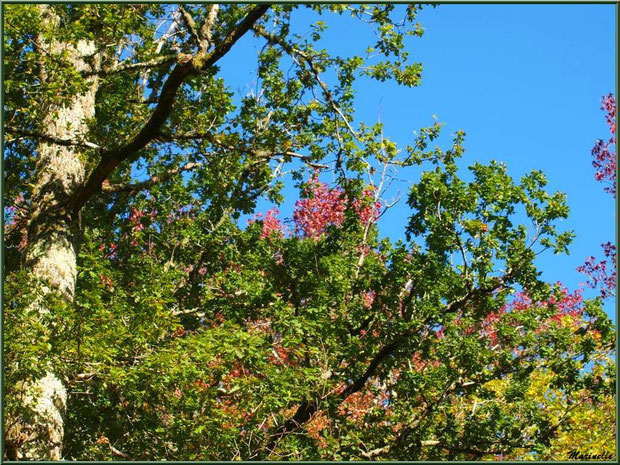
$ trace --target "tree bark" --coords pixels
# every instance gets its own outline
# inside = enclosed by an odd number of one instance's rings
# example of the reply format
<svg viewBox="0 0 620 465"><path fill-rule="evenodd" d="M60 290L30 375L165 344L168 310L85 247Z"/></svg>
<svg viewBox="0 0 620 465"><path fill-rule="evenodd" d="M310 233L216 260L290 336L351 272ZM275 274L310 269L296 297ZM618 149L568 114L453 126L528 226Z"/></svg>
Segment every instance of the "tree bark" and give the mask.
<svg viewBox="0 0 620 465"><path fill-rule="evenodd" d="M41 141L37 147L36 179L32 195L32 212L28 227L28 243L25 253L26 265L32 274L43 295L52 292L60 293L69 303L73 300L77 271L77 242L79 227L77 218L66 210L66 203L85 179L85 166L84 159L79 152L83 147L68 145L60 145L47 141ZM7 457L19 460L60 460L62 456L62 446L64 431L64 416L67 399L66 388L50 365L45 376L37 380L30 380L22 385L26 414L19 418L7 418L7 424L12 426L7 432ZM88 89L83 93L72 96L62 104L53 101L47 102L45 114L41 121L41 131L55 139L81 140L87 132L87 121L95 115L95 97L98 81L97 75L89 76ZM61 43L53 39L46 42L39 36L39 46L44 48L52 56L61 56L79 71L90 71L95 62L96 50L93 42L81 40L76 43ZM41 18L45 28L52 26L59 21L48 6L41 5ZM50 312L40 298L31 304L43 315ZM41 73L42 79L49 79L43 66Z"/></svg>

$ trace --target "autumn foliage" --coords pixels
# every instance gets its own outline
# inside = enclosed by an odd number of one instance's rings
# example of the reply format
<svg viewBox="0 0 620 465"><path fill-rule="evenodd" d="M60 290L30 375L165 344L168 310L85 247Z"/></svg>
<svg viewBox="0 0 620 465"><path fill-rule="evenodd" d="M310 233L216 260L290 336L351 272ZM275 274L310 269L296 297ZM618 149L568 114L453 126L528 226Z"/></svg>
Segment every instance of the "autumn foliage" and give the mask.
<svg viewBox="0 0 620 465"><path fill-rule="evenodd" d="M599 139L592 151L593 165L596 170L595 180L606 183L605 191L616 197L616 124L615 116L616 106L614 97L611 93L602 99L601 109L605 112L606 121L610 128L611 136L609 140L605 142ZM586 285L591 288L597 289L603 299L613 298L616 294L616 246L611 241L601 245L605 258L599 261L593 256L588 257L583 265L579 266L577 270L588 277Z"/></svg>

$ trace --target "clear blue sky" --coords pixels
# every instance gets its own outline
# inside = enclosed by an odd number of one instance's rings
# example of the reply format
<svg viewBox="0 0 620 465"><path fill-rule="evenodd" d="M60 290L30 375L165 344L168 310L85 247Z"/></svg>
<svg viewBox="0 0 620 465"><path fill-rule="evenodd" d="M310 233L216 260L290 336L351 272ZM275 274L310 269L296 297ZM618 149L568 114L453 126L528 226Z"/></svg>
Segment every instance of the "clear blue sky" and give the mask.
<svg viewBox="0 0 620 465"><path fill-rule="evenodd" d="M465 165L497 159L506 163L510 174L516 178L533 169L543 170L549 179L549 190L566 192L571 210L570 218L560 226L577 232L570 256L545 254L537 262L546 281L561 281L574 290L584 278L574 270L589 255L601 256L600 243L615 239L614 200L594 178L590 152L597 138L609 138L609 131L600 108L600 97L615 91L616 63L614 5L441 5L437 8L425 7L417 16L426 33L407 42L412 59L423 63L422 85L411 90L391 83L379 83L363 80L358 83L358 121L376 122L379 115L385 126L385 135L403 146L412 141L412 131L431 124L434 114L445 124L439 147L448 148L451 135L460 128L467 131ZM362 53L372 39L366 25L358 24L347 18L329 17L324 46L341 54ZM254 73L242 67L244 54L256 53L254 44L246 40L222 65L222 74L234 77L240 88L254 79ZM395 239L403 236L409 208L402 201L381 220L380 232ZM291 201L280 208L283 216L291 216ZM301 26L292 31L305 31L310 18L300 18ZM606 308L613 313L611 301ZM295 196L294 190L284 191Z"/></svg>

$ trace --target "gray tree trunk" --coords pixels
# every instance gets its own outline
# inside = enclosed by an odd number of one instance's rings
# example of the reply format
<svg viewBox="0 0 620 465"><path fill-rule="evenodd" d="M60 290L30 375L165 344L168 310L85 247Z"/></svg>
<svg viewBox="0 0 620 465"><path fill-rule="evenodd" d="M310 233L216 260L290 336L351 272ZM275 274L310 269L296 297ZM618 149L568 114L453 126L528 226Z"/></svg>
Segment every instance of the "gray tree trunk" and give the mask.
<svg viewBox="0 0 620 465"><path fill-rule="evenodd" d="M26 265L41 287L42 295L51 292L57 292L69 302L73 300L77 272L76 265L77 252L78 222L65 208L68 200L85 179L85 165L79 148L41 141L37 150L36 179L32 195L32 213L28 228L28 244L25 252ZM19 460L60 460L62 456L62 446L64 431L64 416L67 399L66 388L50 366L43 378L22 385L26 407L30 418L11 419L6 423L13 425L7 433L8 444L12 445L12 450L7 449L7 456ZM87 121L95 115L95 95L97 88L97 78L93 75L86 92L75 96L63 104L48 102L46 114L42 119L40 131L52 138L78 141L83 139L87 131ZM96 51L93 42L79 41L76 45L49 40L38 43L51 55L62 56L71 61L78 71L90 70ZM42 6L42 19L45 27L54 25L59 19L53 15L48 6ZM41 300L32 303L42 315L49 312Z"/></svg>

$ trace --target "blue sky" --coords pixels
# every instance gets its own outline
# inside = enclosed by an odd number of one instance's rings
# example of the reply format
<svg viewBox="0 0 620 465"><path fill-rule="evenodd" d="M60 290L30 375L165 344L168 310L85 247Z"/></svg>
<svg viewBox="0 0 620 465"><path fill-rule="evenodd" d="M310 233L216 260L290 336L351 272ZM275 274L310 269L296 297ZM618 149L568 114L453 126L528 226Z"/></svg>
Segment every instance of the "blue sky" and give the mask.
<svg viewBox="0 0 620 465"><path fill-rule="evenodd" d="M417 16L426 33L407 42L412 59L423 63L422 86L410 89L393 84L360 80L357 86L357 121L376 122L379 116L385 127L385 135L403 147L412 141L412 131L432 124L434 114L444 125L439 146L447 149L451 135L460 128L467 132L464 165L495 160L506 162L510 174L516 178L533 169L540 169L547 175L549 191L561 190L567 194L572 214L560 227L575 230L577 237L568 256L543 254L537 262L546 281L561 281L574 290L584 278L574 270L589 255L601 255L600 243L615 239L614 199L595 181L590 152L597 139L610 137L599 102L602 96L615 91L615 5L441 5L436 8L425 7ZM372 38L366 26L345 18L330 16L323 46L341 54L362 53ZM255 45L248 41L222 63L222 72L227 77L234 73L239 86L252 82L254 75L236 65L246 53L255 53ZM402 237L409 210L402 201L382 218L380 232L395 239ZM279 208L284 216L291 215L292 201ZM305 24L310 20L307 16L298 18ZM613 314L613 304L608 303L608 311Z"/></svg>

